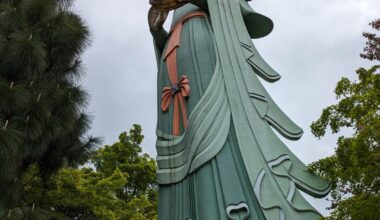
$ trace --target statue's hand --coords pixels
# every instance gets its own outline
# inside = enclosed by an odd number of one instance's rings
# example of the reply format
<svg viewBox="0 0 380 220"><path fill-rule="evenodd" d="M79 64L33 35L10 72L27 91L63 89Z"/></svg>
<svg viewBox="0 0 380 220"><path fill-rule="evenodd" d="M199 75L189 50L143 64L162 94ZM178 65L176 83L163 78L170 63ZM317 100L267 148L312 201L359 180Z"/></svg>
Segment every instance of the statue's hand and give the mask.
<svg viewBox="0 0 380 220"><path fill-rule="evenodd" d="M160 10L154 7L151 7L148 14L148 20L150 29L152 32L156 32L161 30L169 12L169 11L164 10Z"/></svg>
<svg viewBox="0 0 380 220"><path fill-rule="evenodd" d="M173 10L178 8L184 5L190 1L188 0L149 0L149 2L152 6L150 10L149 9L148 17L149 25L152 32L155 32L161 30L164 23L170 10Z"/></svg>
<svg viewBox="0 0 380 220"><path fill-rule="evenodd" d="M177 8L182 6L188 2L190 1L188 0L149 0L149 3L154 7L160 10L164 10L166 11L173 10Z"/></svg>

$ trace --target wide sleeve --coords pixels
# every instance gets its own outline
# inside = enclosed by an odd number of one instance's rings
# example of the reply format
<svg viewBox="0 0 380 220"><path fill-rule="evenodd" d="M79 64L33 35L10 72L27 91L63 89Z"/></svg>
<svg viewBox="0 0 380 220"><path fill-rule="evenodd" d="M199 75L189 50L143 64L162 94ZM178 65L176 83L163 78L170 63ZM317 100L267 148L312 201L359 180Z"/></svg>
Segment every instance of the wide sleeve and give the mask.
<svg viewBox="0 0 380 220"><path fill-rule="evenodd" d="M155 51L157 64L159 64L160 60L161 57L168 37L168 33L163 27L162 29L156 32L151 32L151 33L153 37Z"/></svg>

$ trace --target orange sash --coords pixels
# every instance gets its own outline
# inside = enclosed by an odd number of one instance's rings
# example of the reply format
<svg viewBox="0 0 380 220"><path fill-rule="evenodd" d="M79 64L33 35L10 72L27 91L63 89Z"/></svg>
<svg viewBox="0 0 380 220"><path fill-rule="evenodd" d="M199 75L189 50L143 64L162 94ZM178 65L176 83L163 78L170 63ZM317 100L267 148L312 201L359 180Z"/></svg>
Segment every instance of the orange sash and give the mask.
<svg viewBox="0 0 380 220"><path fill-rule="evenodd" d="M171 87L164 87L162 90L162 100L161 107L162 111L167 112L169 108L172 98L174 102L173 123L173 135L179 136L180 132L180 110L182 114L182 119L184 128L187 129L187 115L185 102L185 98L189 96L190 92L190 88L189 81L186 75L182 75L180 79L178 79L177 58L177 50L180 46L180 44L182 29L184 23L192 18L199 17L205 17L205 13L200 11L195 11L188 14L183 17L175 24L171 30L171 34L166 51L164 59L165 63L166 62L169 79L171 83Z"/></svg>

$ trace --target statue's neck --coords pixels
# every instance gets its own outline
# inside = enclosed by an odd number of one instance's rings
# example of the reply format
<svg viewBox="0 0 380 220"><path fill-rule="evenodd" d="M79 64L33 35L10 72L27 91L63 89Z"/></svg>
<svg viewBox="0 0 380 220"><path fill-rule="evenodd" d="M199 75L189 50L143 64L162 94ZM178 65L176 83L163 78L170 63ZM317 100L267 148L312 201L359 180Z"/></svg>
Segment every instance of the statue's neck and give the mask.
<svg viewBox="0 0 380 220"><path fill-rule="evenodd" d="M172 26L176 24L180 19L189 13L193 11L198 11L202 10L202 11L204 10L195 5L189 3L175 10L173 15Z"/></svg>
<svg viewBox="0 0 380 220"><path fill-rule="evenodd" d="M202 9L202 10L207 11L208 7L207 5L207 1L205 0L190 0L191 3L197 6Z"/></svg>

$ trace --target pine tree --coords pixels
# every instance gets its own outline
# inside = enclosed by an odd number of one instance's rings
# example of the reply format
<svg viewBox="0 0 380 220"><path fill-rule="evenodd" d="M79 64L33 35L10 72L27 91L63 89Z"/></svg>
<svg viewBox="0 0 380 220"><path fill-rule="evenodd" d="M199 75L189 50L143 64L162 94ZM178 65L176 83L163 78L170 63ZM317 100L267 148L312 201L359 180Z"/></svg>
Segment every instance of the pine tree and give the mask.
<svg viewBox="0 0 380 220"><path fill-rule="evenodd" d="M43 179L47 179L63 165L76 166L86 161L91 151L100 139L86 136L90 121L89 117L84 111L88 100L88 96L78 83L81 75L81 66L80 55L88 45L89 31L80 17L71 11L72 0L0 0L0 7L0 217L3 208L6 218L21 214L25 207L33 208L39 204L25 204L20 193L23 186L21 181L24 173L30 166L37 165L40 170L39 174Z"/></svg>

